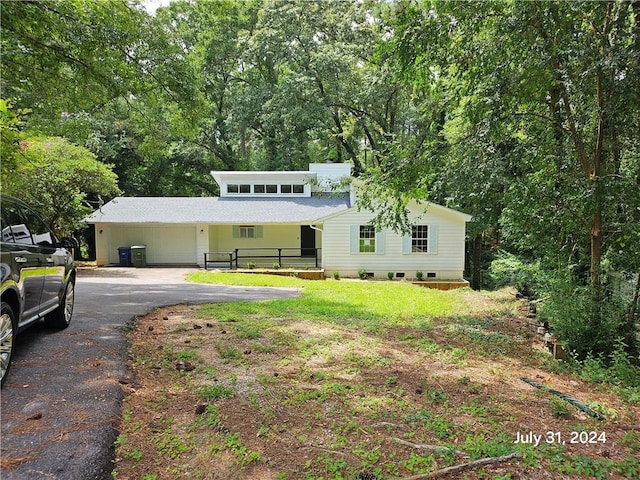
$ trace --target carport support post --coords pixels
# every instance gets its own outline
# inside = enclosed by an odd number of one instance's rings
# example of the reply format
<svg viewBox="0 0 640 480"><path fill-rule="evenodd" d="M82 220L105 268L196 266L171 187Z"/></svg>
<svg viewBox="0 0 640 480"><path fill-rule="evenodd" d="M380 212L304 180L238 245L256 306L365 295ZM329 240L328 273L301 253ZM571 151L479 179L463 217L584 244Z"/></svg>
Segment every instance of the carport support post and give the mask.
<svg viewBox="0 0 640 480"><path fill-rule="evenodd" d="M238 268L238 254L239 250L237 247L235 250L235 257L236 271Z"/></svg>
<svg viewBox="0 0 640 480"><path fill-rule="evenodd" d="M278 248L278 263L280 267L282 267L282 263L281 256L282 248Z"/></svg>
<svg viewBox="0 0 640 480"><path fill-rule="evenodd" d="M233 252L230 252L228 253L229 257L229 269L232 270L233 270Z"/></svg>

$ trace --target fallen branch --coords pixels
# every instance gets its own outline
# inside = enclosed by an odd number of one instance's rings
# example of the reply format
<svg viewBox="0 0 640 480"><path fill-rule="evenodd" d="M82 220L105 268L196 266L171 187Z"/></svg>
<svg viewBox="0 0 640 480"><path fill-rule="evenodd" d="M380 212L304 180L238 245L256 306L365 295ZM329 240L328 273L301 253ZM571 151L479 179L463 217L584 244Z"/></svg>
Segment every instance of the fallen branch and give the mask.
<svg viewBox="0 0 640 480"><path fill-rule="evenodd" d="M628 431L629 430L636 431L640 431L640 424L636 425L617 425L616 428L617 428Z"/></svg>
<svg viewBox="0 0 640 480"><path fill-rule="evenodd" d="M417 444L400 439L400 438L393 437L389 439L397 443L417 449L425 450L431 452L442 453L446 453L450 452L456 454L463 454L465 453L443 446L434 445L426 444Z"/></svg>
<svg viewBox="0 0 640 480"><path fill-rule="evenodd" d="M467 463L449 467L426 474L422 474L405 478L404 480L423 480L442 477L450 474L457 473L483 466L488 465L505 462L515 458L522 458L522 452L515 452L506 456L496 457L490 457L481 459Z"/></svg>

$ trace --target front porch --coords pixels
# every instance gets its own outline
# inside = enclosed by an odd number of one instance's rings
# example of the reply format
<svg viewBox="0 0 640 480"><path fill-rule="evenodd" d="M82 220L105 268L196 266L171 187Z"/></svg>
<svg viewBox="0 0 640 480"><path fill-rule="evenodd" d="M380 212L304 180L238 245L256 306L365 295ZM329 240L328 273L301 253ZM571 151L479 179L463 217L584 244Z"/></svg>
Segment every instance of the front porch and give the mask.
<svg viewBox="0 0 640 480"><path fill-rule="evenodd" d="M313 269L319 269L321 265L321 248L267 247L254 247L250 248L236 248L228 252L204 252L204 265L205 271L211 267L233 270L244 268L251 270L256 268L278 270L282 268Z"/></svg>

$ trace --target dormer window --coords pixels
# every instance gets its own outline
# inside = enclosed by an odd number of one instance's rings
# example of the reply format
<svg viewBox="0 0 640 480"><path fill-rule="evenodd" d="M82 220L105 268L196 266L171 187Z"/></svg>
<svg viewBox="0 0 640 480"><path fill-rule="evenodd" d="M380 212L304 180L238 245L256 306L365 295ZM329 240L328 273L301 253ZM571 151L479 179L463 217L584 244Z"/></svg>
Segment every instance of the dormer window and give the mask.
<svg viewBox="0 0 640 480"><path fill-rule="evenodd" d="M302 184L282 184L280 188L281 188L281 193L286 194L303 194L304 192L304 185Z"/></svg>
<svg viewBox="0 0 640 480"><path fill-rule="evenodd" d="M257 194L277 194L278 192L278 186L275 184L254 184L254 193Z"/></svg>
<svg viewBox="0 0 640 480"><path fill-rule="evenodd" d="M239 193L244 194L251 193L251 185L249 184L228 184L227 187L227 193L230 194L237 194Z"/></svg>
<svg viewBox="0 0 640 480"><path fill-rule="evenodd" d="M211 174L220 187L220 195L232 197L255 197L259 198L270 197L311 197L314 193L335 191L340 192L349 192L349 185L336 187L341 180L349 176L351 168L350 164L309 164L309 171L212 171Z"/></svg>
<svg viewBox="0 0 640 480"><path fill-rule="evenodd" d="M283 194L305 194L305 188L304 184L238 184L226 184L226 194L253 194L262 195L269 194L273 195L278 193Z"/></svg>

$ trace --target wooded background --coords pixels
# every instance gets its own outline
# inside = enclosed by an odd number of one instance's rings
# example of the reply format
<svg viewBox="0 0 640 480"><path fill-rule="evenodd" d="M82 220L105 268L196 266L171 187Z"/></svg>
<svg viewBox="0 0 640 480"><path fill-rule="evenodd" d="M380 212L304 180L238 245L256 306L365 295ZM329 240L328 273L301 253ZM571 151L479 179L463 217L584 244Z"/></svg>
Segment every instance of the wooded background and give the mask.
<svg viewBox="0 0 640 480"><path fill-rule="evenodd" d="M624 350L637 362L638 298L640 284L640 2L619 0L594 2L506 1L459 2L445 1L175 1L151 16L138 1L2 1L1 5L2 191L19 195L40 209L59 232L74 232L85 214L113 196L197 196L218 194L209 170L305 170L309 162L349 162L367 187L363 206L378 205L378 221L397 228L405 227L403 209L409 197L433 201L474 215L468 230L468 275L474 288L491 288L514 282L521 292L540 302L558 333L579 356Z"/></svg>

